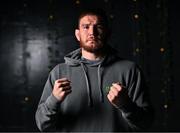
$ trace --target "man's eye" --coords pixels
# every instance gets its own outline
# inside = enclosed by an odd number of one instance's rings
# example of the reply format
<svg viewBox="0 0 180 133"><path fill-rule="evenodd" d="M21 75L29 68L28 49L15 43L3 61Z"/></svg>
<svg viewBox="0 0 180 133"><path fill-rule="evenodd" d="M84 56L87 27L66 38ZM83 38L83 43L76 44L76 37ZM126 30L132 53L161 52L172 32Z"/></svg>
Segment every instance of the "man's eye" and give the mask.
<svg viewBox="0 0 180 133"><path fill-rule="evenodd" d="M84 29L88 29L90 27L88 25L84 25L83 28Z"/></svg>

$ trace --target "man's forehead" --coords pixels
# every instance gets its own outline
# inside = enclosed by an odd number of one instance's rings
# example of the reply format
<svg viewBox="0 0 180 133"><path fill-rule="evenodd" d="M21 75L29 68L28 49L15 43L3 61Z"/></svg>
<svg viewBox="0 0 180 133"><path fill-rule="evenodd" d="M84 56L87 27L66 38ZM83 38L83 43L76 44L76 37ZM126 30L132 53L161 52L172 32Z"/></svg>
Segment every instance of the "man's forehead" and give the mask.
<svg viewBox="0 0 180 133"><path fill-rule="evenodd" d="M98 23L100 20L98 16L94 15L87 15L83 16L80 20L80 24L83 23Z"/></svg>

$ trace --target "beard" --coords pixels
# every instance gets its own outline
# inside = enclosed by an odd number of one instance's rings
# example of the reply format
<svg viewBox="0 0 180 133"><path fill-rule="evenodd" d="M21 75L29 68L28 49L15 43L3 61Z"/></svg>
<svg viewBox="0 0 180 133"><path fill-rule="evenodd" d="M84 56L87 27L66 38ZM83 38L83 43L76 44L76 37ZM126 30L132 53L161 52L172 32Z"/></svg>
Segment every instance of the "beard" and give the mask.
<svg viewBox="0 0 180 133"><path fill-rule="evenodd" d="M103 50L104 45L102 41L98 40L97 41L87 42L89 41L86 42L80 41L80 47L87 51L88 52L93 53L97 53ZM87 44L88 43L90 44Z"/></svg>

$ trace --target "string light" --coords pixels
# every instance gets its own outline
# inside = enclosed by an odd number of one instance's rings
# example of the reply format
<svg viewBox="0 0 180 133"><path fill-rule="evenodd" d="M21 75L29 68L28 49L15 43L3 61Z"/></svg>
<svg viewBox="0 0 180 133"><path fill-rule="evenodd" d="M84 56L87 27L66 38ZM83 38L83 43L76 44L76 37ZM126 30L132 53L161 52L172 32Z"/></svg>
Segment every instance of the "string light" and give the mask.
<svg viewBox="0 0 180 133"><path fill-rule="evenodd" d="M164 53L163 52L166 50L164 48L160 48L160 52Z"/></svg>
<svg viewBox="0 0 180 133"><path fill-rule="evenodd" d="M76 4L80 4L80 0L76 0Z"/></svg>
<svg viewBox="0 0 180 133"><path fill-rule="evenodd" d="M137 49L135 50L137 53L141 51L140 50L139 48L135 48Z"/></svg>
<svg viewBox="0 0 180 133"><path fill-rule="evenodd" d="M165 103L164 108L167 109L168 107L167 103L166 105Z"/></svg>
<svg viewBox="0 0 180 133"><path fill-rule="evenodd" d="M160 25L160 30L159 34L161 43L160 41L161 46L160 50L162 57L162 80L161 84L162 88L161 93L163 94L163 98L164 100L162 104L164 109L163 114L163 118L162 116L163 121L162 125L163 125L164 130L167 130L167 126L169 114L169 109L172 102L172 92L173 88L172 81L172 67L171 69L172 63L172 50L173 50L172 46L169 42L169 38L168 32L169 34L168 23L168 9L167 0L157 0L156 6L158 13L158 18Z"/></svg>
<svg viewBox="0 0 180 133"><path fill-rule="evenodd" d="M139 15L138 14L134 14L134 18L137 19L139 19Z"/></svg>
<svg viewBox="0 0 180 133"><path fill-rule="evenodd" d="M24 99L26 102L29 101L29 97L25 97Z"/></svg>
<svg viewBox="0 0 180 133"><path fill-rule="evenodd" d="M53 15L49 15L49 20L53 20L54 18L54 16Z"/></svg>
<svg viewBox="0 0 180 133"><path fill-rule="evenodd" d="M112 15L111 13L110 18L113 19L114 17L113 13Z"/></svg>

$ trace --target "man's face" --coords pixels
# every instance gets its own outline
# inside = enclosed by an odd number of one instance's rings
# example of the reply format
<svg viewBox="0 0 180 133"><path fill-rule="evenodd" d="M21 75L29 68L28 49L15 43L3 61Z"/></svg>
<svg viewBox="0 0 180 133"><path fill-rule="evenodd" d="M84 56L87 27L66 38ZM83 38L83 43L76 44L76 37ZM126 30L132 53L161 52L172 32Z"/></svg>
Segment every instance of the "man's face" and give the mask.
<svg viewBox="0 0 180 133"><path fill-rule="evenodd" d="M79 25L79 29L76 29L75 34L77 39L80 43L80 46L85 50L89 52L95 52L101 50L102 46L103 47L106 35L106 30L101 21L101 19L95 15L86 15L80 19Z"/></svg>

